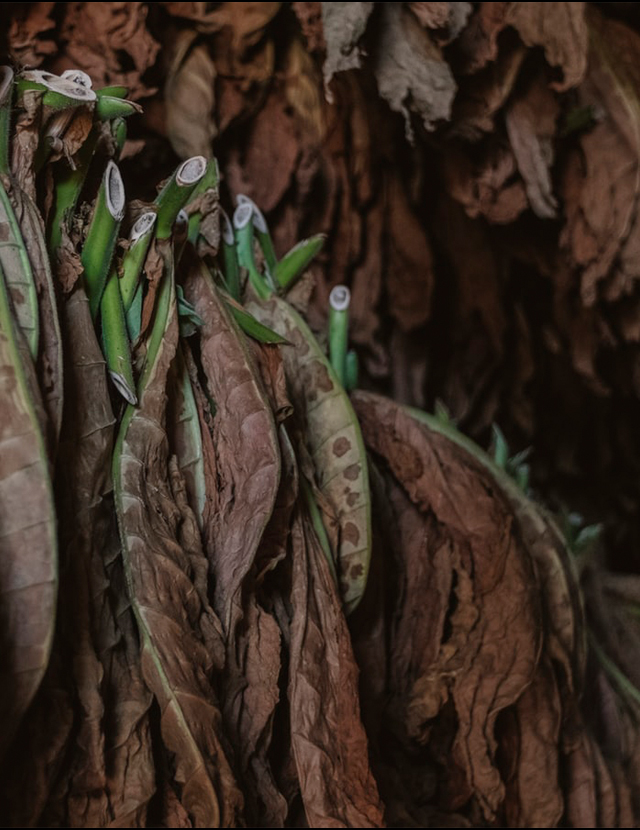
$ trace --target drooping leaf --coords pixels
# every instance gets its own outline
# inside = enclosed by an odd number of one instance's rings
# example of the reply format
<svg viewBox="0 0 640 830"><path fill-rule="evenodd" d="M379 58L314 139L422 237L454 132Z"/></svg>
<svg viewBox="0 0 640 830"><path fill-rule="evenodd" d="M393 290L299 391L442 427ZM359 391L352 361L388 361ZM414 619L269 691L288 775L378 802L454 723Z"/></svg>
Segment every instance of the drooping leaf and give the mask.
<svg viewBox="0 0 640 830"><path fill-rule="evenodd" d="M240 818L242 803L220 736L220 714L213 688L213 673L220 670L225 659L219 622L207 601L207 569L194 516L187 504L184 482L175 461L170 461L164 423L167 376L177 348L178 333L172 253L163 245L164 268L147 349L145 366L139 386L139 408L129 407L124 415L115 449L113 471L126 579L141 641L143 675L160 706L162 738L168 751L174 754L173 776L178 788L180 803L195 826L212 827L234 825Z"/></svg>
<svg viewBox="0 0 640 830"><path fill-rule="evenodd" d="M155 768L152 754L149 715L152 698L143 681L140 669L140 653L133 616L127 602L113 501L110 462L113 449L115 419L110 404L105 366L92 324L88 300L81 287L76 287L62 305L68 395L61 444L61 459L56 485L64 520L61 532L66 567L61 578L60 644L67 660L79 704L74 710L73 751L47 807L44 821L49 824L106 826L111 822L120 826L140 826L145 824L148 804L155 791Z"/></svg>
<svg viewBox="0 0 640 830"><path fill-rule="evenodd" d="M306 817L310 827L384 827L382 808L375 781L369 767L366 736L361 722L358 695L357 669L339 595L322 550L312 529L298 512L293 521L291 541L293 559L291 597L292 612L288 694L290 709L292 746Z"/></svg>
<svg viewBox="0 0 640 830"><path fill-rule="evenodd" d="M215 577L215 607L227 631L233 606L241 607L241 583L251 569L259 543L274 506L280 474L280 461L274 419L257 375L257 371L248 347L205 268L191 271L185 284L185 295L203 321L201 332L200 355L210 394L216 406L213 428L218 484L208 491L208 502L205 512L205 536L207 552Z"/></svg>

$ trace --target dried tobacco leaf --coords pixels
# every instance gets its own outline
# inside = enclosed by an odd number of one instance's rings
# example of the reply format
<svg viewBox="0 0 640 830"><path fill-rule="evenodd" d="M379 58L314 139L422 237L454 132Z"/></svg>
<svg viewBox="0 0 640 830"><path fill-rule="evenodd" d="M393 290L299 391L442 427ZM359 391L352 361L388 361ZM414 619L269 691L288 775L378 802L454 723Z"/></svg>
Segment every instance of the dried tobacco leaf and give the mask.
<svg viewBox="0 0 640 830"><path fill-rule="evenodd" d="M381 6L381 39L376 52L374 69L381 97L387 101L392 110L399 112L404 116L406 136L412 142L413 136L410 113L418 114L426 130L433 130L438 122L449 119L456 90L456 84L449 64L444 60L440 50L410 11L401 4L388 3Z"/></svg>
<svg viewBox="0 0 640 830"><path fill-rule="evenodd" d="M336 73L361 67L363 52L361 42L366 30L367 24L374 8L374 2L353 2L348 4L336 2L322 2L322 29L327 52L324 67L325 88L328 96L330 96L329 87L330 82Z"/></svg>
<svg viewBox="0 0 640 830"><path fill-rule="evenodd" d="M249 302L247 308L258 320L281 334L292 345L281 347L290 396L313 464L316 487L330 504L338 519L338 548L334 553L339 576L341 592L347 613L355 609L365 589L370 560L371 542L371 510L366 456L358 423L346 393L339 383L330 365L309 328L293 308L282 299L273 298L264 303Z"/></svg>
<svg viewBox="0 0 640 830"><path fill-rule="evenodd" d="M2 427L0 431L0 530L3 551L0 567L0 610L2 637L0 648L0 710L4 713L5 725L0 738L0 756L4 754L43 678L49 659L53 638L58 579L58 562L55 508L47 454L43 434L43 415L30 357L21 334L13 320L4 277L0 272L0 363L2 367Z"/></svg>
<svg viewBox="0 0 640 830"><path fill-rule="evenodd" d="M77 3L66 8L59 35L63 49L54 66L55 70L71 67L81 69L90 75L96 87L122 85L128 89L128 97L135 101L153 92L142 79L146 70L154 64L160 47L146 25L149 9L147 4L139 2L121 4L105 3Z"/></svg>
<svg viewBox="0 0 640 830"><path fill-rule="evenodd" d="M56 482L63 519L61 532L66 566L61 581L61 608L59 632L65 653L70 656L70 669L78 704L74 716L74 748L44 814L44 821L50 825L83 826L142 826L146 823L147 806L156 789L148 713L153 698L143 683L139 665L140 656L133 616L127 602L109 473L115 422L111 408L104 361L93 328L88 301L82 289L78 288L65 299L62 308L65 338L67 398L61 447L61 464Z"/></svg>
<svg viewBox="0 0 640 830"><path fill-rule="evenodd" d="M279 699L280 633L277 623L257 602L254 587L259 576L258 549L275 506L280 476L280 457L274 418L249 347L205 269L193 269L185 283L185 294L205 323L201 327L200 358L209 393L215 402L215 413L210 427L213 439L208 445L209 457L205 466L210 482L204 516L205 547L215 582L215 605L226 629L227 658L223 686L223 711L226 730L236 750L236 766L247 795L247 820L259 826L282 826L288 806L277 788L268 758L275 707Z"/></svg>
<svg viewBox="0 0 640 830"><path fill-rule="evenodd" d="M361 722L358 695L358 672L353 655L349 634L341 608L341 601L321 547L310 523L298 512L294 517L291 534L292 570L291 602L292 608L288 695L291 721L291 741L307 820L310 827L384 827L382 808L375 781L369 767L366 735Z"/></svg>
<svg viewBox="0 0 640 830"><path fill-rule="evenodd" d="M187 503L184 483L175 461L168 458L168 443L164 427L167 376L177 348L178 334L172 255L165 246L160 246L166 267L159 290L143 375L139 386L140 407L126 408L114 454L115 495L123 547L124 570L141 640L143 677L160 705L162 737L167 750L174 755L173 777L179 789L179 800L193 823L202 827L230 826L241 820L243 798L238 790L221 741L221 718L212 684L214 671L220 672L225 658L220 623L207 602L207 569L195 519Z"/></svg>
<svg viewBox="0 0 640 830"><path fill-rule="evenodd" d="M480 465L446 438L427 430L396 404L371 394L356 392L354 402L367 444L385 463L419 513L423 531L407 529L400 552L406 557L404 597L398 609L391 670L396 690L396 705L411 741L426 745L438 715L447 722L455 710L451 754L446 763L444 784L452 809L472 796L488 820L497 814L505 798L505 787L498 768L493 735L499 713L516 704L534 678L542 641L537 588L533 565L514 528L509 506ZM411 612L418 600L435 619L431 625L417 624ZM403 522L406 510L399 501L396 513ZM420 534L411 545L406 533Z"/></svg>
<svg viewBox="0 0 640 830"><path fill-rule="evenodd" d="M228 633L233 606L241 609L241 586L252 566L259 543L274 506L280 474L278 443L273 416L257 376L257 371L248 346L206 270L201 268L191 271L185 283L185 295L204 322L201 332L200 355L210 394L215 402L216 412L213 422L217 486L209 491L205 514L205 534L207 553L215 580L215 607Z"/></svg>

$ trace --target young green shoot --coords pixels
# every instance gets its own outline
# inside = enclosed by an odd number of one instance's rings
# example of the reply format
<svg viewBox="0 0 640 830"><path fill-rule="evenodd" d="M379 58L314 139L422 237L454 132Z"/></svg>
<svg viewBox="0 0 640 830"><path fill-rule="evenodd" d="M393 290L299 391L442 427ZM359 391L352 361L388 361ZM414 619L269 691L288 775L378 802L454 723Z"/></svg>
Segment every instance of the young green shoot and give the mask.
<svg viewBox="0 0 640 830"><path fill-rule="evenodd" d="M92 317L96 317L109 272L116 244L119 227L124 214L125 204L124 186L117 166L111 160L106 168L81 256Z"/></svg>
<svg viewBox="0 0 640 830"><path fill-rule="evenodd" d="M225 281L229 292L235 301L240 301L240 277L239 266L236 248L236 242L233 227L229 218L225 211L220 209L221 223L221 232L222 250L224 266L224 273Z"/></svg>
<svg viewBox="0 0 640 830"><path fill-rule="evenodd" d="M125 118L135 114L141 114L142 108L137 104L128 100L113 96L98 95L96 105L96 114L99 120L104 121L110 120L116 118Z"/></svg>
<svg viewBox="0 0 640 830"><path fill-rule="evenodd" d="M155 200L158 215L156 229L157 239L166 239L171 236L174 224L179 212L187 202L198 184L205 175L207 170L207 160L202 156L196 156L189 159L180 165L165 185Z"/></svg>
<svg viewBox="0 0 640 830"><path fill-rule="evenodd" d="M345 388L346 382L346 360L348 340L348 311L350 303L350 291L346 286L338 285L332 289L329 299L330 308L329 315L329 356L332 367L341 385Z"/></svg>
<svg viewBox="0 0 640 830"><path fill-rule="evenodd" d="M219 170L217 162L215 158L211 158L207 164L207 169L205 174L191 195L188 204L192 203L196 200L204 196L207 191L213 191L217 193L217 189L219 182ZM190 214L188 221L189 223L188 238L190 243L195 246L198 236L201 222L203 214L201 210L197 210Z"/></svg>
<svg viewBox="0 0 640 830"><path fill-rule="evenodd" d="M237 199L238 205L250 205L252 209L252 218L254 230L265 260L266 271L268 280L272 279L277 263L277 259L267 223L263 214L253 200L242 194L238 194Z"/></svg>
<svg viewBox="0 0 640 830"><path fill-rule="evenodd" d="M133 405L137 405L137 398L124 312L121 299L117 271L113 267L107 281L100 304L103 349L110 377L117 389L127 402Z"/></svg>
<svg viewBox="0 0 640 830"><path fill-rule="evenodd" d="M302 275L323 246L326 238L326 234L318 234L307 239L303 240L292 248L276 265L274 271L275 281L282 290L287 292Z"/></svg>
<svg viewBox="0 0 640 830"><path fill-rule="evenodd" d="M129 237L129 246L123 258L121 267L122 275L119 283L123 306L126 314L130 309L140 282L140 278L145 260L152 240L157 216L154 211L145 211L136 221L131 229Z"/></svg>
<svg viewBox="0 0 640 830"><path fill-rule="evenodd" d="M253 241L254 237L252 220L253 214L252 203L243 202L234 210L233 223L235 233L237 254L239 265L247 270L251 285L259 298L265 300L271 296L272 290L258 270L255 262L253 250Z"/></svg>

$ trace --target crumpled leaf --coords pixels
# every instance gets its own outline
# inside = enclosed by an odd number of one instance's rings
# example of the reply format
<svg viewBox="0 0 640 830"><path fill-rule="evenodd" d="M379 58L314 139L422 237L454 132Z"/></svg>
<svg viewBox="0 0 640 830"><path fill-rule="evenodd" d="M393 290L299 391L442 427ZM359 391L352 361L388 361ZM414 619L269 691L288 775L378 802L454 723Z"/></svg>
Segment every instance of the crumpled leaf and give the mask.
<svg viewBox="0 0 640 830"><path fill-rule="evenodd" d="M53 640L58 573L55 505L43 432L43 413L30 356L11 316L8 294L3 279L0 288L0 363L2 367L3 401L2 427L0 433L2 465L0 469L0 522L3 552L0 568L0 593L4 599L0 607L2 638L0 649L0 709L4 714L5 724L0 741L0 755L4 754L11 739L44 676Z"/></svg>
<svg viewBox="0 0 640 830"><path fill-rule="evenodd" d="M432 30L440 43L447 44L456 38L464 28L472 9L471 4L466 2L412 2L408 4L410 9L424 27Z"/></svg>
<svg viewBox="0 0 640 830"><path fill-rule="evenodd" d="M77 3L67 8L58 37L64 45L64 52L58 59L54 69L80 68L92 77L95 88L121 84L128 89L128 97L135 101L153 92L142 79L146 70L154 64L160 48L146 24L149 9L146 3L133 2L129 3Z"/></svg>
<svg viewBox="0 0 640 830"><path fill-rule="evenodd" d="M291 740L307 820L310 827L384 827L382 809L375 781L369 768L366 737L360 719L357 672L347 627L341 609L341 602L321 547L309 523L298 514L294 518L291 535L293 563L291 595L292 612L288 694L291 714Z"/></svg>
<svg viewBox="0 0 640 830"><path fill-rule="evenodd" d="M36 2L27 4L19 4L19 8L12 14L8 34L9 49L12 60L19 66L37 67L49 55L55 54L58 47L52 36L51 30L55 28L55 22L51 15L55 6L54 2Z"/></svg>
<svg viewBox="0 0 640 830"><path fill-rule="evenodd" d="M558 101L546 84L544 77L539 76L530 86L525 95L517 97L506 110L506 125L509 138L519 171L525 182L528 198L533 212L543 220L556 217L557 201L553 192L553 184L551 180L551 170L554 160L554 140L557 132L556 123L559 113Z"/></svg>
<svg viewBox="0 0 640 830"><path fill-rule="evenodd" d="M347 4L338 2L321 2L323 34L327 52L324 67L325 90L330 102L332 98L328 85L336 73L361 67L363 51L360 43L366 31L369 18L374 10L374 2L352 2Z"/></svg>
<svg viewBox="0 0 640 830"><path fill-rule="evenodd" d="M187 503L184 484L175 460L169 458L164 422L167 375L177 347L178 330L171 254L162 246L165 268L139 392L139 406L126 409L114 455L115 491L123 549L123 562L132 605L140 633L143 677L160 705L163 744L174 756L173 777L179 788L179 800L195 826L212 827L233 825L241 818L242 802L221 739L220 713L212 685L214 672L220 672L225 658L220 623L207 602L207 570L195 518Z"/></svg>
<svg viewBox="0 0 640 830"><path fill-rule="evenodd" d="M412 546L407 536L398 553L406 557L404 597L399 608L391 670L400 718L406 722L407 735L419 745L426 745L435 719L453 708L456 717L444 786L453 806L473 797L488 819L495 815L506 795L497 764L492 736L498 714L517 702L534 678L542 640L539 605L532 562L514 530L508 504L474 459L437 434L429 432L394 403L368 393L356 392L353 398L367 444L383 460L421 515L424 528ZM416 620L415 608L418 601L424 609ZM403 521L404 511L400 500L398 518Z"/></svg>
<svg viewBox="0 0 640 830"><path fill-rule="evenodd" d="M315 484L322 495L330 504L338 519L338 549L334 551L341 592L347 612L353 610L361 599L366 583L371 551L371 511L366 457L358 424L347 395L340 385L330 365L305 322L284 300L273 298L263 303L249 302L247 308L255 317L287 339L293 345L281 347L291 398L309 454L313 463Z"/></svg>
<svg viewBox="0 0 640 830"><path fill-rule="evenodd" d="M400 112L404 116L407 139L413 141L410 113L418 114L426 130L433 130L438 122L449 119L456 88L454 78L448 63L444 60L439 49L411 13L400 2L381 5L381 39L377 50L374 69L380 94L394 111Z"/></svg>
<svg viewBox="0 0 640 830"><path fill-rule="evenodd" d="M606 109L607 117L579 137L579 150L573 153L566 167L563 188L566 216L566 224L561 237L561 245L569 251L573 266L579 269L582 304L593 307L602 291L607 293L609 301L629 292L639 240L636 204L638 189L638 122L640 118L640 105L637 93L635 62L640 51L640 36L615 21L607 21L594 16L590 29L594 37L588 75L580 89L580 104Z"/></svg>
<svg viewBox="0 0 640 830"><path fill-rule="evenodd" d="M508 9L506 21L515 28L526 46L530 47L541 46L544 50L547 61L553 66L559 67L563 73L563 81L555 84L555 88L561 91L577 85L583 79L587 67L588 33L585 17L586 4L579 2L555 2L544 6L533 3L520 3L504 4Z"/></svg>

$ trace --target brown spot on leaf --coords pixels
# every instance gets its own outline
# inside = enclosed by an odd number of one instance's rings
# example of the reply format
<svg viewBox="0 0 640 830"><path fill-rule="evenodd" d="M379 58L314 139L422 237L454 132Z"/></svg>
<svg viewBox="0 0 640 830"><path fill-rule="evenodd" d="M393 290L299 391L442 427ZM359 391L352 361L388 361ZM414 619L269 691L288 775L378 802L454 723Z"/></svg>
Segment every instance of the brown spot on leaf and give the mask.
<svg viewBox="0 0 640 830"><path fill-rule="evenodd" d="M355 580L362 576L363 572L363 568L362 564L356 564L351 567L350 572L350 579Z"/></svg>
<svg viewBox="0 0 640 830"><path fill-rule="evenodd" d="M351 481L355 481L360 474L361 469L360 464L356 463L351 465L344 470L343 477Z"/></svg>
<svg viewBox="0 0 640 830"><path fill-rule="evenodd" d="M351 492L347 495L346 500L348 507L353 507L357 502L360 496L360 492Z"/></svg>
<svg viewBox="0 0 640 830"><path fill-rule="evenodd" d="M355 546L358 544L360 537L360 533L356 525L352 522L347 522L343 529L343 536L344 540L350 543Z"/></svg>
<svg viewBox="0 0 640 830"><path fill-rule="evenodd" d="M334 443L332 448L334 455L338 457L342 457L351 447L351 442L344 436L337 439Z"/></svg>
<svg viewBox="0 0 640 830"><path fill-rule="evenodd" d="M315 361L312 368L314 385L316 385L322 392L329 392L333 389L334 385L330 377L326 366L320 361Z"/></svg>

